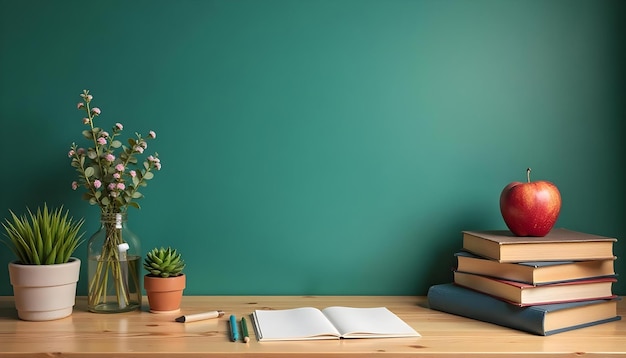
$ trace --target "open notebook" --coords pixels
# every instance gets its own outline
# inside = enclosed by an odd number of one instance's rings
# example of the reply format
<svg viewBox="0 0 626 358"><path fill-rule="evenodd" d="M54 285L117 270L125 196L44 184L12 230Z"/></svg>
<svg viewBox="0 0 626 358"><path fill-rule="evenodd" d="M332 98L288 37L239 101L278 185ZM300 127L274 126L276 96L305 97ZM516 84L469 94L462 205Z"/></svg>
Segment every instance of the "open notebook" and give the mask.
<svg viewBox="0 0 626 358"><path fill-rule="evenodd" d="M369 308L335 307L329 307L322 310L310 307L281 310L255 310L252 315L257 335L259 341L304 340L349 338L380 338L403 337L420 337L419 333L396 315L385 307Z"/></svg>

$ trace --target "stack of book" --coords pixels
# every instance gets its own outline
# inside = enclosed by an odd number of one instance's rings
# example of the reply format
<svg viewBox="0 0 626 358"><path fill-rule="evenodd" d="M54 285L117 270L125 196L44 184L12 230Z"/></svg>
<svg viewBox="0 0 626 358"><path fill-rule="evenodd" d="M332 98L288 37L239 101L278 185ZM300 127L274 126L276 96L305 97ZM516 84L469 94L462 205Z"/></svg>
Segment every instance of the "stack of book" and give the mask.
<svg viewBox="0 0 626 358"><path fill-rule="evenodd" d="M617 239L563 229L554 229L544 237L518 237L507 231L463 231L463 251L456 253L457 263L453 283L434 285L428 290L428 300L430 308L540 335L547 335L617 320L617 296L611 291L615 279L613 246Z"/></svg>

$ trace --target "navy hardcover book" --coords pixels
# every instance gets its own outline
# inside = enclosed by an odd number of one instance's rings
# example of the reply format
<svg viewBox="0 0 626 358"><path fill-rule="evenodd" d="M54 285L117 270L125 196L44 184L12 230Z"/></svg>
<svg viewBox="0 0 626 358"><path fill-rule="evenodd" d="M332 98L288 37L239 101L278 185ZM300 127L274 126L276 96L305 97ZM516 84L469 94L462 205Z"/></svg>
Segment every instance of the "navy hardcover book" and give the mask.
<svg viewBox="0 0 626 358"><path fill-rule="evenodd" d="M433 309L531 333L539 335L549 335L608 322L619 320L616 300L594 300L523 307L517 306L487 295L450 283L431 286L427 295L429 307Z"/></svg>

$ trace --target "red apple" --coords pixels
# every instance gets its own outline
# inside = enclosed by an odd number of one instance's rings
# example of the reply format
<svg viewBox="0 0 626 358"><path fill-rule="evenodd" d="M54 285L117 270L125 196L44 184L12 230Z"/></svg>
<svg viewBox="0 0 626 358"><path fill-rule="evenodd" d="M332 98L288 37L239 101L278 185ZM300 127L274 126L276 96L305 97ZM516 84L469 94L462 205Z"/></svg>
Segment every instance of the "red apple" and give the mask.
<svg viewBox="0 0 626 358"><path fill-rule="evenodd" d="M517 236L527 236L542 237L548 234L554 225L559 215L561 206L561 196L557 187L552 183L548 181L530 181L530 167L527 170L527 183L513 182L507 185L503 190L500 197L500 210L504 220L510 231Z"/></svg>

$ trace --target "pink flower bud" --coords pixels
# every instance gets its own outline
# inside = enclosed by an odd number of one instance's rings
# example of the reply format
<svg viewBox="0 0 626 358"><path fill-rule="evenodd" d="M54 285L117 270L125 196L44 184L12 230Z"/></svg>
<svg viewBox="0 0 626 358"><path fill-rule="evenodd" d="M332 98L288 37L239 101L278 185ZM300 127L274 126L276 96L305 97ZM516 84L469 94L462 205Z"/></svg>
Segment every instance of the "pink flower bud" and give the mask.
<svg viewBox="0 0 626 358"><path fill-rule="evenodd" d="M132 178L136 177L136 172L135 170L131 170L129 173L131 177L134 177Z"/></svg>
<svg viewBox="0 0 626 358"><path fill-rule="evenodd" d="M126 189L125 188L125 184L123 183L117 183L117 189L122 190Z"/></svg>
<svg viewBox="0 0 626 358"><path fill-rule="evenodd" d="M161 163L157 162L156 164L155 162L155 167L157 170L161 170Z"/></svg>
<svg viewBox="0 0 626 358"><path fill-rule="evenodd" d="M75 155L75 151L74 150L70 150L68 153L68 157L71 157Z"/></svg>
<svg viewBox="0 0 626 358"><path fill-rule="evenodd" d="M109 137L109 133L105 131L102 131L100 134L101 137L107 138Z"/></svg>
<svg viewBox="0 0 626 358"><path fill-rule="evenodd" d="M111 183L108 185L108 189L111 191L115 190L116 185L115 183Z"/></svg>
<svg viewBox="0 0 626 358"><path fill-rule="evenodd" d="M95 115L96 115L96 116L101 114L101 110L97 107L95 107L91 109L91 113Z"/></svg>
<svg viewBox="0 0 626 358"><path fill-rule="evenodd" d="M78 186L78 183L75 181L74 180L71 184L71 186L73 190L77 190Z"/></svg>
<svg viewBox="0 0 626 358"><path fill-rule="evenodd" d="M150 132L149 130L149 137L154 139L156 138L156 134L155 132L151 130Z"/></svg>
<svg viewBox="0 0 626 358"><path fill-rule="evenodd" d="M116 123L115 126L118 130L123 130L123 125L120 123Z"/></svg>
<svg viewBox="0 0 626 358"><path fill-rule="evenodd" d="M142 153L144 152L144 148L140 146L136 146L134 147L134 151L135 151L141 154Z"/></svg>
<svg viewBox="0 0 626 358"><path fill-rule="evenodd" d="M109 162L113 162L115 160L115 156L114 155L109 153L104 156L104 159L108 161Z"/></svg>
<svg viewBox="0 0 626 358"><path fill-rule="evenodd" d="M83 117L83 124L88 124L90 123L90 119L85 117L84 119Z"/></svg>
<svg viewBox="0 0 626 358"><path fill-rule="evenodd" d="M102 137L101 137L97 139L97 143L101 145L105 145L107 142L106 138Z"/></svg>
<svg viewBox="0 0 626 358"><path fill-rule="evenodd" d="M81 102L77 104L77 109L81 109L85 106L83 102Z"/></svg>
<svg viewBox="0 0 626 358"><path fill-rule="evenodd" d="M121 177L120 173L114 173L113 176L115 179L119 180Z"/></svg>
<svg viewBox="0 0 626 358"><path fill-rule="evenodd" d="M120 163L121 164L117 164L115 167L116 170L120 172L123 172L125 169L124 165Z"/></svg>
<svg viewBox="0 0 626 358"><path fill-rule="evenodd" d="M96 179L97 180L94 180L93 184L94 188L98 189L102 186L102 182L100 180Z"/></svg>

